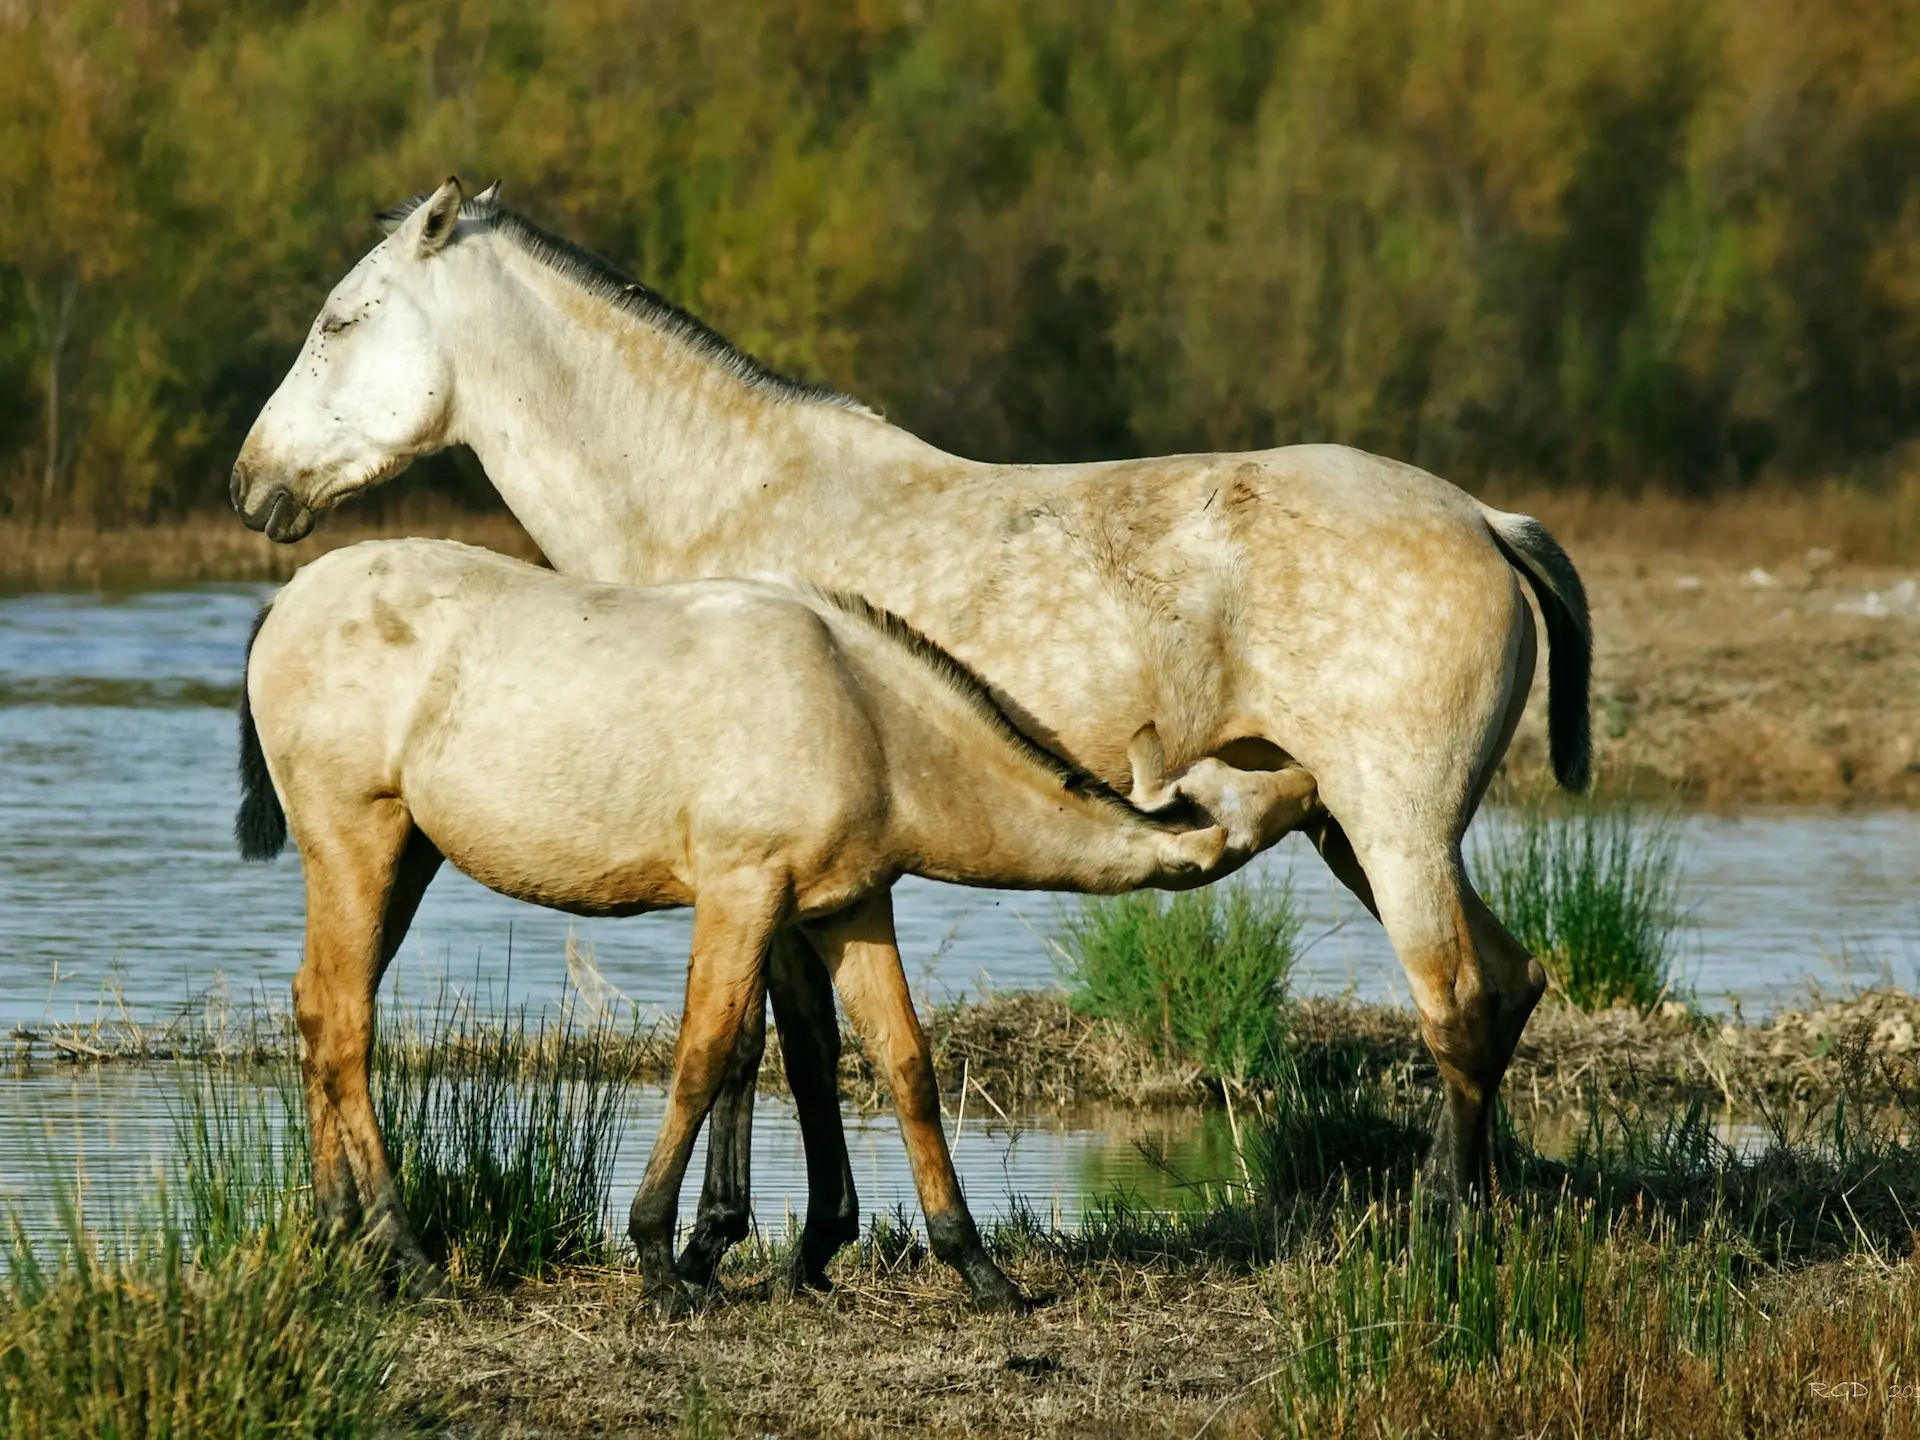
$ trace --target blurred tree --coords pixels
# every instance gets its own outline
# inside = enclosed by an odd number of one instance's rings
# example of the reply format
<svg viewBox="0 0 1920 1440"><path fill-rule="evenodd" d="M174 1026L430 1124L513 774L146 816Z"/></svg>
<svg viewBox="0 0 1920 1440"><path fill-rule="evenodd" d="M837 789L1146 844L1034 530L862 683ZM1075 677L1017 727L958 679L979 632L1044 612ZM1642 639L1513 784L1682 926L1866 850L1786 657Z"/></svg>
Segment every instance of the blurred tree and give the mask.
<svg viewBox="0 0 1920 1440"><path fill-rule="evenodd" d="M374 238L365 215L456 170L664 290L773 364L856 392L938 443L977 456L1042 460L1334 439L1383 450L1474 485L1486 477L1708 488L1762 475L1873 477L1902 468L1920 430L1920 13L1900 0L1502 0L1413 8L1393 0L978 0L964 7L866 0L14 0L0 6L0 506L117 521L219 503L234 448L294 352L324 292ZM451 460L428 477L451 494L485 494L471 464Z"/></svg>

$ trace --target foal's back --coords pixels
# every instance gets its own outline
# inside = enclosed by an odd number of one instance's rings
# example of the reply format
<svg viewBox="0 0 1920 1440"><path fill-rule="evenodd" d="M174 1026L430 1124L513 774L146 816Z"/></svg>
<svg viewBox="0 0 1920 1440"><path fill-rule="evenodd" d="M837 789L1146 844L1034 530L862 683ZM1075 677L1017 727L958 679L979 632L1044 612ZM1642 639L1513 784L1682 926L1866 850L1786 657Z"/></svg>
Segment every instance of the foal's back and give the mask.
<svg viewBox="0 0 1920 1440"><path fill-rule="evenodd" d="M316 560L278 594L249 664L249 690L256 723L295 832L348 819L333 812L368 795L397 797L445 856L480 881L509 895L581 913L621 913L693 903L702 875L779 855L812 885L854 894L879 878L853 838L881 826L887 802L882 756L857 681L836 645L830 610L803 588L776 581L706 581L644 590L576 580L451 541L370 541Z"/></svg>

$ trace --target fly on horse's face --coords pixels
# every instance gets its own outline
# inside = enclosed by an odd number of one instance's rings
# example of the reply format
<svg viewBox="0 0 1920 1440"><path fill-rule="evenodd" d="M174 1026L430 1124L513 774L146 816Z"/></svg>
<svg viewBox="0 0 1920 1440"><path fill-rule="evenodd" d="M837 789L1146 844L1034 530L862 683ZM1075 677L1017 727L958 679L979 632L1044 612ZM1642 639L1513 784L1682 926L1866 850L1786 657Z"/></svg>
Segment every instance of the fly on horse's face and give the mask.
<svg viewBox="0 0 1920 1440"><path fill-rule="evenodd" d="M414 459L444 447L452 392L452 358L425 302L446 278L441 255L459 223L463 198L457 180L451 180L391 227L388 233L336 287L319 313L291 370L254 423L231 474L231 498L246 524L283 544L299 540L311 530L315 515L352 493L394 476Z"/></svg>

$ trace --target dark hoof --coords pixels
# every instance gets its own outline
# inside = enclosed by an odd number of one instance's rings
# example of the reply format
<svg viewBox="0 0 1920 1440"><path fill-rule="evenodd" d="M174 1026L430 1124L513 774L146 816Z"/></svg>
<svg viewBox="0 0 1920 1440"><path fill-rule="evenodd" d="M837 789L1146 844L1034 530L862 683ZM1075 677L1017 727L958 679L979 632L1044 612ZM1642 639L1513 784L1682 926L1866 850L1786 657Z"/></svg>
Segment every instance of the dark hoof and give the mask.
<svg viewBox="0 0 1920 1440"><path fill-rule="evenodd" d="M670 1323L691 1318L700 1308L699 1297L676 1278L670 1283L658 1286L648 1287L644 1294L643 1305L654 1321L660 1323Z"/></svg>
<svg viewBox="0 0 1920 1440"><path fill-rule="evenodd" d="M972 1287L972 1304L979 1313L1024 1316L1032 1313L1035 1305L1021 1290L1003 1275L996 1274L993 1280L976 1281Z"/></svg>
<svg viewBox="0 0 1920 1440"><path fill-rule="evenodd" d="M422 1260L399 1266L396 1271L395 1286L397 1298L409 1302L450 1302L458 1298L455 1289L443 1271L431 1263Z"/></svg>
<svg viewBox="0 0 1920 1440"><path fill-rule="evenodd" d="M717 1274L719 1266L719 1255L710 1256L690 1249L681 1254L674 1264L674 1273L681 1283L692 1290L704 1292L717 1289Z"/></svg>
<svg viewBox="0 0 1920 1440"><path fill-rule="evenodd" d="M780 1270L774 1282L774 1291L783 1298L792 1298L804 1292L829 1293L835 1288L824 1267L809 1261L801 1254L795 1253Z"/></svg>

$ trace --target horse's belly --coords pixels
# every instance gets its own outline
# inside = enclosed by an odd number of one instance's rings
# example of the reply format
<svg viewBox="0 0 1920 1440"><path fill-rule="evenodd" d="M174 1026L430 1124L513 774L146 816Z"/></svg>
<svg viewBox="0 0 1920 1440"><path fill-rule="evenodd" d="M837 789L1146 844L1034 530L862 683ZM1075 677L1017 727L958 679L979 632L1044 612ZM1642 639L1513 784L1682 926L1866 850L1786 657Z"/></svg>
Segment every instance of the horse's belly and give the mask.
<svg viewBox="0 0 1920 1440"><path fill-rule="evenodd" d="M454 866L491 889L517 899L573 913L593 915L634 913L691 904L693 896L685 868L686 850L679 827L669 817L650 815L644 802L623 803L616 783L592 798L542 788L538 774L516 776L517 783L503 789L461 781L421 787L406 797L416 822Z"/></svg>

